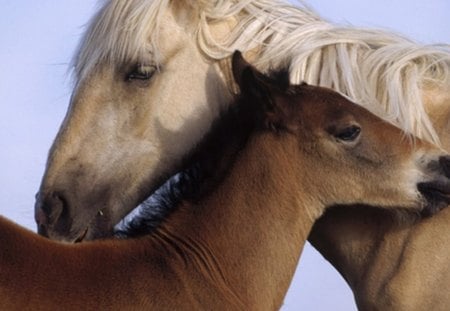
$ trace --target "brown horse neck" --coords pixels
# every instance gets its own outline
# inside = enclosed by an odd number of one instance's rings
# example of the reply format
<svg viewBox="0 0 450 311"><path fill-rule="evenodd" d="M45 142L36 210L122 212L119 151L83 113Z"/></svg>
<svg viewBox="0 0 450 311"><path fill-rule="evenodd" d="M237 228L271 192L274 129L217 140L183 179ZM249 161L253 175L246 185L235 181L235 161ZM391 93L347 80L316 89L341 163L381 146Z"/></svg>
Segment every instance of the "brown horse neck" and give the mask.
<svg viewBox="0 0 450 311"><path fill-rule="evenodd" d="M157 232L156 236L164 235L164 243L171 245L176 255L175 265L183 266L187 263L193 263L192 268L180 273L197 273L212 288L216 287L231 300L235 298L247 307L279 308L289 285L297 264L300 253L313 222L302 204L303 198L299 192L298 176L293 176L295 161L282 161L282 157L289 157L281 142L267 134L256 134L251 137L246 147L239 153L230 170L218 187L211 193L194 204L184 204L172 214Z"/></svg>
<svg viewBox="0 0 450 311"><path fill-rule="evenodd" d="M402 221L401 216L392 212L368 207L342 208L336 207L328 210L314 225L309 237L310 242L339 272L355 292L355 297L376 297L383 286L395 272L402 260L403 252L413 230L415 221L410 214Z"/></svg>
<svg viewBox="0 0 450 311"><path fill-rule="evenodd" d="M447 246L450 241L450 229L448 225L450 218L450 209L445 209L432 217L422 220L407 217L403 220L400 214L398 218L386 211L364 208L346 208L330 208L314 225L309 238L311 243L339 272L347 282L354 293L358 307L364 310L422 310L420 306L431 305L448 301L444 298L448 290L448 280L450 280L450 271L447 265L440 261L447 261L450 254Z"/></svg>

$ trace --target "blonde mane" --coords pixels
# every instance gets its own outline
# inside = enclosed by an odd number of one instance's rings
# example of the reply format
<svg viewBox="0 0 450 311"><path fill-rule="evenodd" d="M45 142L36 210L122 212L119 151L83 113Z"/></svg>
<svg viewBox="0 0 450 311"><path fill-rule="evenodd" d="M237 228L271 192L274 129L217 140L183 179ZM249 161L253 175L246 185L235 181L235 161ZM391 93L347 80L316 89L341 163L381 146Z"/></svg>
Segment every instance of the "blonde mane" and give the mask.
<svg viewBox="0 0 450 311"><path fill-rule="evenodd" d="M248 51L257 50L256 65L263 70L289 64L292 83L305 81L311 84L330 87L348 96L353 100L410 133L438 144L439 139L424 108L420 88L430 85L444 85L450 83L450 46L420 45L396 34L377 30L360 29L348 26L338 26L330 23L321 18L304 4L296 6L280 0L240 0L187 1L197 20L197 28L191 30L197 41L198 47L207 57L218 60L229 57L235 50ZM117 66L127 61L137 61L150 52L158 57L158 30L163 14L171 5L171 0L143 0L125 1L113 0L107 2L93 18L74 58L74 66L77 79L81 79L98 63L107 61ZM237 23L232 32L225 38L216 38L210 26L231 18Z"/></svg>

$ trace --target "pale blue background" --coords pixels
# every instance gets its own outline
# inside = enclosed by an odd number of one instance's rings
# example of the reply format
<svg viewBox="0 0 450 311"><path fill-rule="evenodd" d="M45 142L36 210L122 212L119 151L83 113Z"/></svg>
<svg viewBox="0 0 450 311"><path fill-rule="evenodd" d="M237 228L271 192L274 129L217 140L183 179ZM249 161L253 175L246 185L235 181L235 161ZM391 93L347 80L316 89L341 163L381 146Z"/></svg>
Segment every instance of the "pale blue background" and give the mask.
<svg viewBox="0 0 450 311"><path fill-rule="evenodd" d="M34 230L33 210L34 198L44 169L47 151L65 113L71 92L70 83L67 73L68 63L85 24L92 14L96 5L95 1L79 0L0 0L0 213ZM424 43L450 42L450 0L430 0L424 1L398 0L358 1L312 0L307 2L318 11L321 15L339 23L350 23L354 25L386 28L394 30ZM285 302L284 310L355 310L352 294L340 276L311 247L307 245L293 283Z"/></svg>

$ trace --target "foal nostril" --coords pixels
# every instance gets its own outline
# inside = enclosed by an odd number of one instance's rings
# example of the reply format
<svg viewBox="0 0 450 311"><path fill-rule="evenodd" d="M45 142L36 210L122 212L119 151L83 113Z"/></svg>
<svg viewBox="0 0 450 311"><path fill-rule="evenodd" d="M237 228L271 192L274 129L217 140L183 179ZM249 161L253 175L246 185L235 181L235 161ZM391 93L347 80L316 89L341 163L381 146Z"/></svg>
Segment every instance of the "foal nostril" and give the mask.
<svg viewBox="0 0 450 311"><path fill-rule="evenodd" d="M450 156L441 156L439 159L439 163L443 170L446 177L450 178Z"/></svg>

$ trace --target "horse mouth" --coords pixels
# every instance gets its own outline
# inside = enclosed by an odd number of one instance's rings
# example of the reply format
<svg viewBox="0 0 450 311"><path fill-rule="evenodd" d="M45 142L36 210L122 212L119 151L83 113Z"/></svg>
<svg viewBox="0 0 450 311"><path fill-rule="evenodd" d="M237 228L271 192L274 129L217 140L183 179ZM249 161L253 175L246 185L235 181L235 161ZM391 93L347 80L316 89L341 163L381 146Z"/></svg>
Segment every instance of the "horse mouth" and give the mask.
<svg viewBox="0 0 450 311"><path fill-rule="evenodd" d="M79 243L84 242L82 241L86 238L88 231L89 228L87 226L84 231L74 240L74 243Z"/></svg>
<svg viewBox="0 0 450 311"><path fill-rule="evenodd" d="M436 213L450 204L450 183L446 182L427 182L425 183L419 183L418 188L419 192L424 196L427 201L427 204L422 211L422 215L426 216L430 216Z"/></svg>

